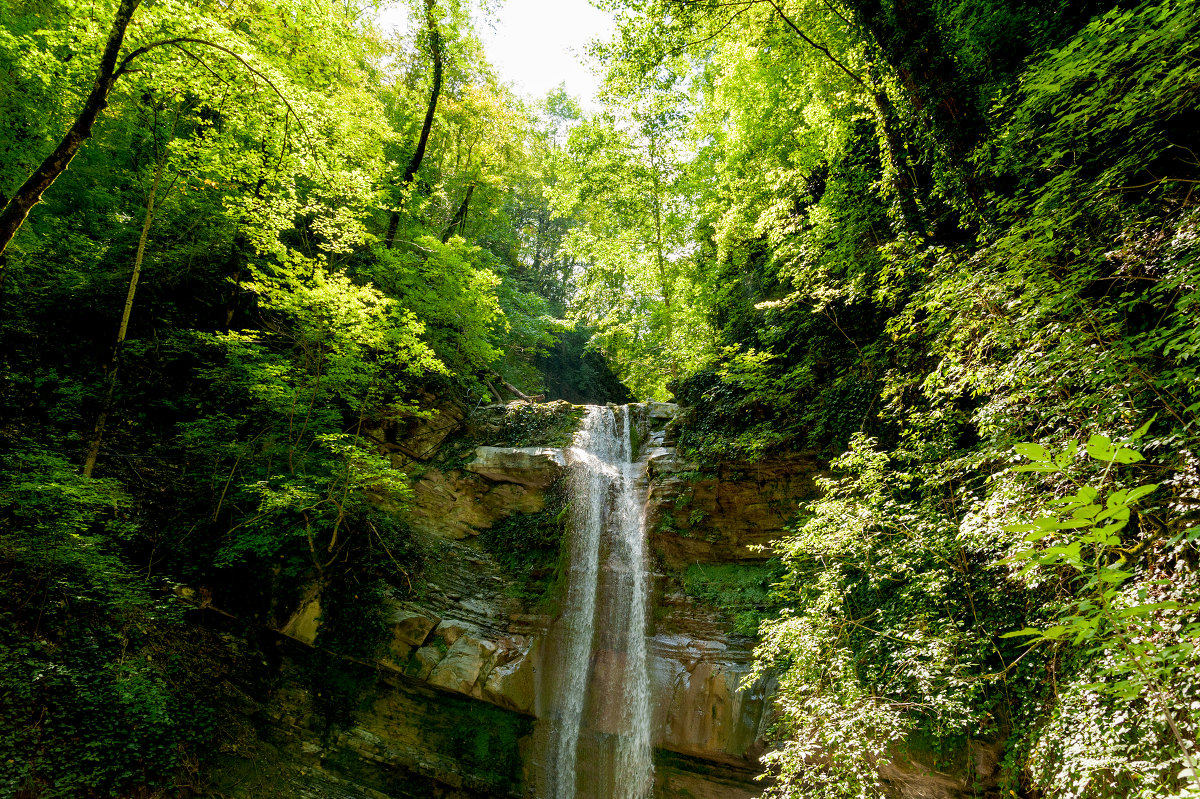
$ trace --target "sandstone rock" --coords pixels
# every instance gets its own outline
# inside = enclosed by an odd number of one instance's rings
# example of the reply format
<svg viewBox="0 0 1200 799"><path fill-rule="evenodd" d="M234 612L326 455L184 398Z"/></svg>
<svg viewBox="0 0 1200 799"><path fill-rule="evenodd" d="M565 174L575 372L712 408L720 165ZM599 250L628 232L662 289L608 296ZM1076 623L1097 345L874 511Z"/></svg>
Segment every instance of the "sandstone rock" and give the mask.
<svg viewBox="0 0 1200 799"><path fill-rule="evenodd" d="M442 653L436 646L425 646L418 649L415 654L414 661L408 673L420 680L428 680L433 671L442 659Z"/></svg>
<svg viewBox="0 0 1200 799"><path fill-rule="evenodd" d="M471 536L514 513L536 513L544 508L544 496L540 490L513 483L494 483L470 473L431 470L413 483L413 500L406 516L414 530L441 538L459 540Z"/></svg>
<svg viewBox="0 0 1200 799"><path fill-rule="evenodd" d="M512 448L481 446L476 449L475 459L465 469L495 482L507 482L534 488L546 488L552 484L567 465L563 449L547 447L534 447Z"/></svg>
<svg viewBox="0 0 1200 799"><path fill-rule="evenodd" d="M412 459L424 460L434 455L444 440L462 426L466 416L463 409L456 402L426 394L420 398L420 408L401 412L395 417L374 427L365 427L362 432L364 438L375 443L381 455L389 456L396 468L402 468Z"/></svg>
<svg viewBox="0 0 1200 799"><path fill-rule="evenodd" d="M527 642L514 649L502 649L496 654L495 664L487 675L481 694L483 699L499 706L524 713L532 713L535 703L535 673L534 664L536 657Z"/></svg>
<svg viewBox="0 0 1200 799"><path fill-rule="evenodd" d="M890 796L896 799L967 799L987 793L997 787L997 767L1003 755L1003 741L984 741L972 740L969 744L965 761L954 759L954 765L946 772L934 766L942 759L933 753L916 748L904 747L895 752L889 761L880 766L880 774Z"/></svg>
<svg viewBox="0 0 1200 799"><path fill-rule="evenodd" d="M418 647L424 644L429 635L441 622L441 618L432 612L395 602L390 602L386 610L388 624L392 632L393 644L397 646L406 645L412 647Z"/></svg>
<svg viewBox="0 0 1200 799"><path fill-rule="evenodd" d="M402 672L405 670L407 662L414 648L410 645L392 641L389 645L387 651L378 657L378 662L382 665L391 669Z"/></svg>
<svg viewBox="0 0 1200 799"><path fill-rule="evenodd" d="M675 418L680 413L680 407L674 403L654 402L644 403L646 418L652 422L667 422Z"/></svg>
<svg viewBox="0 0 1200 799"><path fill-rule="evenodd" d="M481 673L496 650L496 645L489 641L481 640L464 634L456 640L440 663L434 668L427 681L431 684L464 694L471 694Z"/></svg>
<svg viewBox="0 0 1200 799"><path fill-rule="evenodd" d="M445 619L438 624L435 630L435 635L443 639L447 644L452 645L457 642L459 638L466 634L472 634L476 637L480 637L478 631L472 626L463 622L452 619Z"/></svg>
<svg viewBox="0 0 1200 799"><path fill-rule="evenodd" d="M320 596L314 589L309 591L295 612L281 630L284 634L309 645L314 644L320 623L321 609Z"/></svg>
<svg viewBox="0 0 1200 799"><path fill-rule="evenodd" d="M648 468L648 473L652 480L676 474L682 472L691 472L699 469L696 464L680 457L674 447L648 447L642 456L647 460Z"/></svg>
<svg viewBox="0 0 1200 799"><path fill-rule="evenodd" d="M648 452L650 480L647 504L647 521L651 545L667 568L679 572L693 563L729 563L764 560L769 554L764 548L784 533L794 518L798 501L819 497L816 479L822 472L822 464L810 453L754 463L721 463L705 474L694 474L695 466L680 459L672 448L655 448Z"/></svg>

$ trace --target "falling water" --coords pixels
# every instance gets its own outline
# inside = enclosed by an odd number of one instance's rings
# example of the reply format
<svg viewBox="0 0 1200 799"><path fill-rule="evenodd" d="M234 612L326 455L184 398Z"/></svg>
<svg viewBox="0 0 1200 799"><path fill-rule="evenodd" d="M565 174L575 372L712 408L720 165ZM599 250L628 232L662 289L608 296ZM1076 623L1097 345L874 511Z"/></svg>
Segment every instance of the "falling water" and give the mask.
<svg viewBox="0 0 1200 799"><path fill-rule="evenodd" d="M652 773L646 639L646 581L644 511L640 488L644 482L644 466L633 462L631 440L632 408L591 407L572 450L572 490L574 519L567 593L562 620L564 641L548 779L552 799L572 799L595 796L642 799L649 793ZM589 737L589 780L580 780L581 737ZM601 678L599 663L606 664ZM584 717L587 710L596 718Z"/></svg>

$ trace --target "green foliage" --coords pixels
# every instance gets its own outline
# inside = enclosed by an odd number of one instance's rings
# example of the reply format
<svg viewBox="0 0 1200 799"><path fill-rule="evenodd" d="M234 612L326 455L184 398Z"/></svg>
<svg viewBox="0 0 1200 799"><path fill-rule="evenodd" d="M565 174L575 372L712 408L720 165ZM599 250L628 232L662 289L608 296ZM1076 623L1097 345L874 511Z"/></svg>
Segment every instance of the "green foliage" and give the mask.
<svg viewBox="0 0 1200 799"><path fill-rule="evenodd" d="M583 417L584 407L561 402L551 403L512 403L504 406L502 418L489 420L487 441L494 446L519 447L537 446L564 447L570 445Z"/></svg>
<svg viewBox="0 0 1200 799"><path fill-rule="evenodd" d="M540 390L539 357L553 393L597 399L623 396L595 359L606 355L633 396L681 399L680 443L704 463L805 448L833 455L834 474L782 544L781 613L761 626L760 669L778 669L782 739L772 764L775 796L868 796L880 793L879 761L926 749L956 763L968 739L1007 744L1003 791L1097 799L1168 796L1187 789L1180 754L1196 735L1190 709L1199 699L1193 623L1200 356L1200 242L1197 14L1184 2L974 0L714 3L619 0L618 36L599 48L609 109L588 118L559 91L534 110L514 98L482 61L463 3L439 4L447 76L428 151L412 186L396 187L428 101L428 35L390 43L356 7L274 0L255 4L142 4L128 47L185 36L212 43L152 47L119 82L94 133L12 242L0 287L0 537L4 699L4 782L49 795L112 795L162 787L188 750L187 693L156 631L171 628L146 579L189 580L212 591L222 608L262 622L307 580L329 590L327 648L365 658L379 642L378 600L420 567L383 509L405 504L404 477L366 443L365 430L413 411L423 393L452 393L468 407L495 401L494 374L530 392ZM116 2L21 0L0 11L0 192L9 196L64 132L86 93ZM97 480L84 482L71 467L93 426L154 174L162 175ZM484 542L537 595L559 569L562 505L497 525ZM575 410L523 405L488 443L565 444L578 421ZM695 594L745 614L762 612L757 578L705 571L684 575ZM515 729L466 732L460 746L508 787L515 782ZM368 683L333 654L313 672L332 719L343 719ZM703 521L681 505L663 521L686 530ZM1118 441L1155 416L1137 449ZM1016 441L1032 468L1007 470ZM378 246L396 210L396 247ZM1035 642L998 634L1027 628Z"/></svg>
<svg viewBox="0 0 1200 799"><path fill-rule="evenodd" d="M538 513L516 513L494 523L479 534L479 543L500 562L514 582L515 595L524 600L532 602L546 602L552 598L566 568L564 542L565 534L569 521L568 484L566 478L561 478L546 491L546 508Z"/></svg>
<svg viewBox="0 0 1200 799"><path fill-rule="evenodd" d="M690 148L672 202L696 210L687 233L701 308L717 339L670 384L688 410L679 422L679 441L699 459L768 457L780 450L810 448L834 456L823 499L805 506L793 534L783 542L782 614L764 624L759 667L780 672L781 742L772 762L775 796L869 796L883 793L878 761L933 752L944 762L963 762L968 738L1007 746L1002 791L1076 797L1166 796L1189 790L1178 753L1196 737L1190 719L1161 712L1195 702L1193 604L1199 351L1196 346L1197 245L1196 18L1183 3L1156 0L1118 7L1094 2L876 3L673 3L627 0L613 44L603 47L613 92L633 107L637 93L675 98L672 133ZM1030 440L1038 487L1007 467L1013 443ZM1074 501L1040 517L1036 531L1005 526L1016 518L1037 515L1043 490ZM1113 442L1153 415L1140 457ZM1041 631L1033 648L999 634L1023 627ZM684 527L681 506L663 524Z"/></svg>
<svg viewBox="0 0 1200 799"><path fill-rule="evenodd" d="M1079 762L1058 773L1043 770L1042 779L1051 786L1066 779L1093 782L1097 765L1105 772L1101 780L1132 789L1140 780L1173 791L1188 783L1200 789L1192 747L1197 725L1188 708L1200 677L1197 641L1200 637L1200 625L1193 621L1200 602L1172 599L1171 581L1138 578L1137 547L1126 546L1121 533L1136 520L1134 506L1160 488L1154 483L1121 488L1120 467L1145 461L1132 446L1151 427L1149 422L1120 444L1101 434L1091 435L1084 449L1088 458L1106 464L1102 473L1074 478L1078 446L1074 441L1056 454L1038 444L1017 444L1016 451L1032 462L1013 469L1067 477L1075 491L1047 503L1046 512L1030 521L1007 525L1004 530L1023 534L1028 547L1014 552L1006 562L1024 565L1016 575L1023 578L1033 572L1050 573L1069 588L1069 600L1049 626L1007 632L1004 636L1029 639L1031 646L1065 644L1092 657L1083 673L1095 682L1072 681L1069 704L1099 700L1124 721L1133 708L1147 708L1156 719L1129 730L1117 728L1119 739L1106 741L1108 753L1119 747L1128 755L1141 755L1138 765L1102 760L1091 768ZM1055 748L1057 739L1070 739L1070 732L1053 721L1033 746L1033 753ZM1200 539L1200 531L1193 530L1179 538Z"/></svg>
<svg viewBox="0 0 1200 799"><path fill-rule="evenodd" d="M6 790L50 797L109 796L144 788L166 789L192 747L213 735L212 686L200 686L192 679L181 619L172 602L151 592L144 578L121 561L121 545L136 530L130 519L131 501L114 481L83 479L71 464L35 445L7 451L0 477L0 609L0 779Z"/></svg>
<svg viewBox="0 0 1200 799"><path fill-rule="evenodd" d="M181 672L209 673L190 658L186 628L161 606L159 583L188 583L217 607L248 622L278 625L301 588L319 587L325 616L312 674L314 692L330 722L346 723L369 682L345 658L370 659L381 639L381 598L409 586L422 565L393 516L408 500L407 478L367 438L368 431L413 413L434 392L469 406L486 397L493 373L532 392L541 386L534 362L561 329L574 266L557 253L571 219L552 217L547 187L554 182L555 129L502 86L482 57L464 4L439 2L447 75L427 159L401 199L394 185L422 120L428 95L425 33L384 37L370 10L329 2L141 3L122 52L153 44L118 81L90 138L27 219L0 266L0 550L4 627L0 644L1 785L38 796L146 795L173 785L178 767L196 768L218 697L201 695ZM2 205L66 131L88 92L117 1L0 3L0 195ZM74 473L106 397L110 361L119 365L95 481ZM124 345L112 352L135 257L143 266ZM556 417L525 431L558 441L575 422ZM396 248L381 248L394 200L401 200ZM559 97L555 114L570 116L569 103Z"/></svg>
<svg viewBox="0 0 1200 799"><path fill-rule="evenodd" d="M992 705L997 699L979 673L1001 657L982 620L1011 612L1000 605L984 577L971 575L971 554L955 536L955 525L936 500L920 497L913 474L903 472L871 440L858 434L847 452L832 463L837 477L822 480L823 498L805 507L801 523L780 547L786 573L777 590L784 609L779 617L762 624L763 641L757 652L757 669L778 668L787 742L769 762L781 777L771 795L786 796L809 790L820 796L878 795L884 790L875 762L887 758L912 730L941 747L969 730L976 736L995 733Z"/></svg>
<svg viewBox="0 0 1200 799"><path fill-rule="evenodd" d="M703 565L696 563L688 567L681 579L682 588L687 595L717 609L732 621L734 633L750 637L756 637L761 621L774 615L777 607L771 596L771 586L780 575L777 566L742 564L717 564Z"/></svg>

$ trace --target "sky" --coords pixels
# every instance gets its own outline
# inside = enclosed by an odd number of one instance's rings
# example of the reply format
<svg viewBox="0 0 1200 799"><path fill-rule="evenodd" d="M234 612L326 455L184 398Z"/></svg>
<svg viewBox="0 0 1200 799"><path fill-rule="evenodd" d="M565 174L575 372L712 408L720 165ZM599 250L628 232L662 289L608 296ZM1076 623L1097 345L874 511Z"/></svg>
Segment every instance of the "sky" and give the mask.
<svg viewBox="0 0 1200 799"><path fill-rule="evenodd" d="M488 59L502 79L513 84L517 92L535 98L541 98L561 83L565 83L568 94L582 101L585 108L594 108L599 81L583 61L587 43L596 38L607 39L612 35L613 23L611 15L590 5L589 0L504 0L491 4L495 7L489 21L476 14L476 28L482 38ZM407 26L406 15L394 6L381 14L382 26Z"/></svg>

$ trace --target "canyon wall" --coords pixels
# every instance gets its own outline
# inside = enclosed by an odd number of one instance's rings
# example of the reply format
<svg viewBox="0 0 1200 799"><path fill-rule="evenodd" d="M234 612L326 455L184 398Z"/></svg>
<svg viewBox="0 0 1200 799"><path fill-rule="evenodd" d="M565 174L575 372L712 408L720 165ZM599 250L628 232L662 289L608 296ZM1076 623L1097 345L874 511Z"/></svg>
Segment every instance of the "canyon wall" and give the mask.
<svg viewBox="0 0 1200 799"><path fill-rule="evenodd" d="M537 406L540 422L509 429L529 406L496 406L475 414L463 432L450 435L464 418L449 413L416 422L417 440L436 442L421 449L411 429L373 431L381 450L413 476L411 506L405 513L422 566L409 587L384 601L391 638L385 652L372 662L344 664L371 685L341 725L325 725L305 673L321 623L321 597L304 595L273 641L282 677L260 713L261 740L230 763L222 776L229 796L384 797L538 797L538 774L545 748L545 725L563 656L555 627L563 592L565 517L569 438L582 409L562 403ZM785 532L798 502L817 496L818 458L801 453L751 464L694 464L679 456L670 432L675 406L650 402L636 407L635 455L644 463L647 540L651 563L647 644L655 769L654 796L663 799L747 799L761 793L759 758L769 743L771 679L749 682L756 617L739 618L735 603L723 601L719 579L767 582L765 545ZM586 780L589 754L614 727L612 704L601 702L619 666L602 646L595 654L580 748L580 772ZM976 774L946 775L908 757L888 773L898 797L964 796ZM520 542L537 539L544 547L528 558ZM981 752L978 772L985 772L991 753Z"/></svg>

